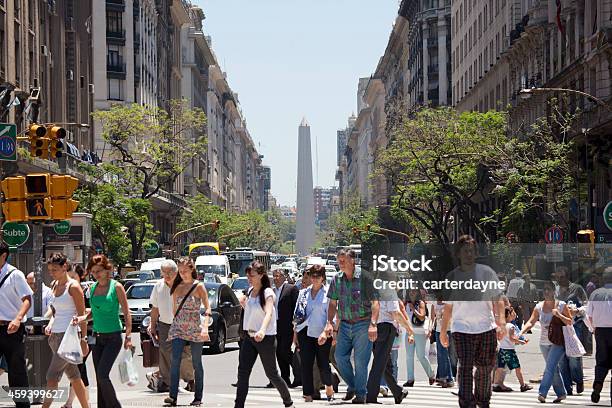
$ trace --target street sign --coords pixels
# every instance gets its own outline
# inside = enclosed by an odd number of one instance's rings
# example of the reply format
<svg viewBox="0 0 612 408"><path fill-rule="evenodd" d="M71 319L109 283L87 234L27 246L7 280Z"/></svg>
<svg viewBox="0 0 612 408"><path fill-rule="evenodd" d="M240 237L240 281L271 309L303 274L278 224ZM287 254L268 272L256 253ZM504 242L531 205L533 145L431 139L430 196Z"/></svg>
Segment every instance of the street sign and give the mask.
<svg viewBox="0 0 612 408"><path fill-rule="evenodd" d="M548 228L545 233L545 242L549 244L555 243L559 243L563 242L563 234L562 230L558 227L557 226L553 226L553 227Z"/></svg>
<svg viewBox="0 0 612 408"><path fill-rule="evenodd" d="M0 161L17 161L17 134L16 125L12 124L0 123Z"/></svg>
<svg viewBox="0 0 612 408"><path fill-rule="evenodd" d="M28 239L30 234L30 230L28 224L23 224L11 222L5 222L2 227L3 233L3 239L9 246L16 247L23 245Z"/></svg>
<svg viewBox="0 0 612 408"><path fill-rule="evenodd" d="M57 233L54 227L49 226L45 225L43 229L43 236L45 244L49 243L68 242L82 242L84 237L84 231L83 226L71 225L70 229L67 233L61 234Z"/></svg>
<svg viewBox="0 0 612 408"><path fill-rule="evenodd" d="M71 227L71 223L67 220L64 220L59 222L54 225L54 230L57 234L61 235L65 235L66 234L70 231Z"/></svg>
<svg viewBox="0 0 612 408"><path fill-rule="evenodd" d="M159 252L160 248L159 244L156 242L151 242L150 244L144 247L147 256L151 257L155 256Z"/></svg>
<svg viewBox="0 0 612 408"><path fill-rule="evenodd" d="M608 229L612 230L612 200L611 202L610 200L604 209L603 214L604 222Z"/></svg>

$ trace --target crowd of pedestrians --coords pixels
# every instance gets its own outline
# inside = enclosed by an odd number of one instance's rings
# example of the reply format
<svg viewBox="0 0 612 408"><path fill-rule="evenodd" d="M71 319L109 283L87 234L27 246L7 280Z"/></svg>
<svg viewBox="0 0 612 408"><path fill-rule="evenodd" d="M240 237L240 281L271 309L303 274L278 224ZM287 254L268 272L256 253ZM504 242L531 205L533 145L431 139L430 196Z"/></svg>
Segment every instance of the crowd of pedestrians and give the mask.
<svg viewBox="0 0 612 408"><path fill-rule="evenodd" d="M591 400L598 403L607 373L612 367L612 266L605 269L602 275L590 279L587 290L570 280L571 274L566 267L557 268L551 280L544 283L542 301L528 274L515 271L506 292L494 288L480 293L427 293L421 290L374 290L373 276L356 264L356 253L344 249L337 254L340 271L328 280L323 265L309 266L298 286L289 282L283 272L275 269L270 280L268 268L256 261L246 270L249 286L241 300L241 340L237 373L235 408L245 407L253 367L259 356L270 387L275 388L285 408L294 405L289 389L301 386L305 403L323 398L334 402L340 380L347 386L342 401L354 404L379 403L379 396L390 392L396 404L403 403L417 380L414 367L415 356L426 375L426 384L457 389L459 407L490 407L492 393L513 391L503 383L507 370L514 370L523 393L532 389L522 375L519 348L528 343L533 327L540 322L539 346L545 365L536 398L544 404L552 387L555 404L584 391L585 375L581 354L568 353L568 340L586 349L595 336L595 372ZM82 407L89 407L86 364L73 364L58 356L58 347L71 324L78 328L84 360L91 352L95 370L98 407L122 407L109 374L122 349L132 349L131 320L125 288L112 278L114 267L105 255L93 255L85 269L73 266L63 253L54 253L46 260L51 282L44 294L44 311L50 320L45 330L52 353L46 379L49 390L57 387L64 373L71 383L70 396L63 408L70 408L75 398ZM181 378L194 395L192 407L204 403L203 343L209 341L208 328L212 315L206 287L198 281L194 263L187 257L165 261L161 266L162 279L152 288L149 333L159 346L159 366L154 391L168 392L165 406L177 406ZM11 387L28 387L24 342L26 320L33 301L33 276L26 276L8 263L8 246L0 243L0 305L0 355ZM477 242L468 235L459 238L453 250L457 266L446 277L452 280L498 281L498 274L488 266L477 262ZM406 382L400 386L397 369L398 348L406 347ZM80 284L85 274L95 277L95 283L85 293ZM436 350L437 366L432 366L429 349ZM29 401L18 400L17 407L29 407ZM53 400L46 399L42 407L48 407ZM394 277L376 276L390 281ZM93 324L88 334L88 320Z"/></svg>

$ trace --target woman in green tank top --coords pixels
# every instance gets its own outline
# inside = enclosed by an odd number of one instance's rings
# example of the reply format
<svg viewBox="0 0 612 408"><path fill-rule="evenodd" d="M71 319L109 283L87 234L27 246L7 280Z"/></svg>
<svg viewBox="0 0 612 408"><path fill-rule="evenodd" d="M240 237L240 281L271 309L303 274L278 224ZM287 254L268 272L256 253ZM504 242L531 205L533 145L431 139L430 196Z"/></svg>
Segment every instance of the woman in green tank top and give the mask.
<svg viewBox="0 0 612 408"><path fill-rule="evenodd" d="M112 279L113 266L105 255L96 255L91 258L87 269L94 275L96 282L90 289L90 304L91 308L87 314L83 316L75 317L73 324L92 319L95 344L91 347L97 382L97 402L99 408L121 408L109 375L112 367L121 349L122 343L124 348L128 349L132 347L131 338L131 316L128 306L126 293L122 284ZM126 339L122 341L123 326L119 316L120 306L125 319Z"/></svg>

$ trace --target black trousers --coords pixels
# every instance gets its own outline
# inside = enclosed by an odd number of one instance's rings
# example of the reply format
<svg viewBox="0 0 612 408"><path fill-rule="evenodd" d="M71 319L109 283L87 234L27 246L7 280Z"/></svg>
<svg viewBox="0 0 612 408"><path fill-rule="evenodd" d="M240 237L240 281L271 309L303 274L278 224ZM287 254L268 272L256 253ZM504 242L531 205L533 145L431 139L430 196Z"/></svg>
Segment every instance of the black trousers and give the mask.
<svg viewBox="0 0 612 408"><path fill-rule="evenodd" d="M605 380L609 370L612 370L612 328L595 328L595 335L596 349L595 360L596 360L594 376L594 383L603 383Z"/></svg>
<svg viewBox="0 0 612 408"><path fill-rule="evenodd" d="M120 408L121 405L117 398L115 390L109 376L112 367L122 347L122 339L121 332L105 334L96 334L96 342L92 349L92 356L96 374L97 388L97 403L99 408Z"/></svg>
<svg viewBox="0 0 612 408"><path fill-rule="evenodd" d="M291 349L293 342L293 332L287 333L278 333L276 336L277 344L276 353L276 357L280 371L280 375L287 385L291 385L290 375L291 371L291 366L293 358L293 353ZM295 377L295 371L294 374Z"/></svg>
<svg viewBox="0 0 612 408"><path fill-rule="evenodd" d="M244 408L245 402L248 393L250 374L259 354L266 376L279 392L285 406L288 407L293 404L287 384L279 375L276 365L276 361L275 350L276 352L275 336L270 335L265 337L261 342L257 342L248 335L242 341L239 353L238 378L237 389L235 403L235 408Z"/></svg>
<svg viewBox="0 0 612 408"><path fill-rule="evenodd" d="M394 340L398 335L397 331L393 324L389 323L379 323L377 326L377 338L373 345L373 362L369 373L367 385L367 394L366 401L372 403L377 402L377 398L380 388L381 379L384 374L385 380L394 397L399 398L403 390L393 375L393 366L390 358Z"/></svg>
<svg viewBox="0 0 612 408"><path fill-rule="evenodd" d="M323 345L318 345L318 339L307 336L307 328L305 328L298 333L298 340L300 347L300 354L302 366L302 379L303 395L312 397L315 393L313 375L313 370L315 359L316 358L317 363L321 378L322 383L327 386L332 386L332 376L329 358L332 340L330 337ZM319 390L317 389L317 395Z"/></svg>
<svg viewBox="0 0 612 408"><path fill-rule="evenodd" d="M4 355L8 366L8 379L9 387L16 388L25 388L29 387L25 356L25 327L23 323L15 333L9 335L7 332L8 326L0 326L0 355ZM15 401L16 408L25 408L30 407L30 401L19 402Z"/></svg>

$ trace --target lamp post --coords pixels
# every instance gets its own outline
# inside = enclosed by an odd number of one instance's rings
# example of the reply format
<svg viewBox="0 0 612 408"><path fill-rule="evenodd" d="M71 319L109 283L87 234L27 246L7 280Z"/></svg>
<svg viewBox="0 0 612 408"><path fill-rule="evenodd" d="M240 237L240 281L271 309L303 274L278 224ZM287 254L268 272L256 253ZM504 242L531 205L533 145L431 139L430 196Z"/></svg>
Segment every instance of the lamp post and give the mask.
<svg viewBox="0 0 612 408"><path fill-rule="evenodd" d="M533 87L531 88L526 88L519 91L519 96L523 99L528 99L534 94L539 94L559 92L568 93L572 93L583 96L595 102L609 111L612 112L612 107L599 98L585 92L577 90L564 88L539 88Z"/></svg>

